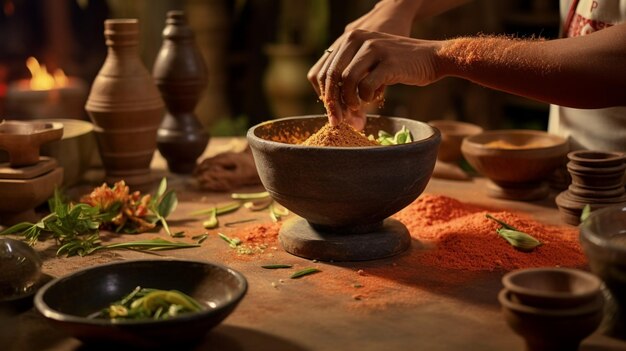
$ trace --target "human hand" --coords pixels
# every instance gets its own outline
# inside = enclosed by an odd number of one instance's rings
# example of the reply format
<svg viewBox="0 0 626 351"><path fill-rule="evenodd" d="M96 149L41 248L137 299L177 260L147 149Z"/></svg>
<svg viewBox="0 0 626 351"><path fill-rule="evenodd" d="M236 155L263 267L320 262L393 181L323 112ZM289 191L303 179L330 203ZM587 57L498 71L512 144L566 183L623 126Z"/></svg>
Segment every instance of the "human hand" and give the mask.
<svg viewBox="0 0 626 351"><path fill-rule="evenodd" d="M347 38L347 33L359 29L382 32L404 36L409 36L412 24L413 13L400 3L394 0L386 1L382 0L371 11L346 26L344 34L337 39L331 46L331 48L339 47ZM307 76L318 96L323 100L322 94L324 90L324 86L327 79L326 75L334 53L329 48L322 56L310 69ZM359 125L364 126L364 108L362 107L355 111L348 111L348 115L352 117L350 122L356 129ZM335 124L335 120L330 120L331 124Z"/></svg>
<svg viewBox="0 0 626 351"><path fill-rule="evenodd" d="M344 119L349 123L358 119L354 112L362 109L364 104L378 100L386 85L401 84L425 86L440 78L437 72L437 51L441 46L441 42L415 39L383 33L360 30L355 30L345 34L345 39L338 46L334 47L322 69L325 73L325 80L320 88L327 109L330 124L335 125Z"/></svg>

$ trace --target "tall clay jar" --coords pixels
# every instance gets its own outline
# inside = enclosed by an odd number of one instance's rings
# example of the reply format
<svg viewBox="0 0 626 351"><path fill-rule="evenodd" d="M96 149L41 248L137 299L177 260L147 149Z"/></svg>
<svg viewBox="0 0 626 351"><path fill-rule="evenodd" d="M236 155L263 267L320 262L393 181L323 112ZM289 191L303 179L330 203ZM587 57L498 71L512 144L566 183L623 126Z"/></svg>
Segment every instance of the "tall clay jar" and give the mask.
<svg viewBox="0 0 626 351"><path fill-rule="evenodd" d="M163 42L153 67L153 76L166 104L167 112L158 132L157 143L159 151L167 161L170 172L186 174L192 173L196 166L196 160L205 150L209 140L209 135L195 116L194 110L202 91L207 86L207 70L203 59L194 41L194 33L188 25L183 11L168 11L166 25L163 32Z"/></svg>
<svg viewBox="0 0 626 351"><path fill-rule="evenodd" d="M153 181L150 175L150 164L156 149L157 130L162 120L164 104L160 94L149 72L141 62L138 51L139 29L138 20L134 19L105 20L105 35L108 53L104 63L93 83L86 105L86 109L94 125L94 129L106 174L105 182L110 183L124 179L129 186L146 187Z"/></svg>

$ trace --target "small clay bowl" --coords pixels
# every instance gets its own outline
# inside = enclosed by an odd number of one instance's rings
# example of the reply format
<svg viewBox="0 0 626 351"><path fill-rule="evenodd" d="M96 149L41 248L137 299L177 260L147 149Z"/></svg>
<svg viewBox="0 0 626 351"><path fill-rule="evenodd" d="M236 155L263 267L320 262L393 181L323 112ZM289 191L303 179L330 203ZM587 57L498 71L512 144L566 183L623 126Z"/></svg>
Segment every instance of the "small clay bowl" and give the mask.
<svg viewBox="0 0 626 351"><path fill-rule="evenodd" d="M0 149L5 150L8 154L9 162L12 167L17 167L33 165L39 162L40 150L40 146L45 143L60 139L63 134L63 125L59 123L51 123L32 121L4 121L0 123Z"/></svg>
<svg viewBox="0 0 626 351"><path fill-rule="evenodd" d="M74 119L40 119L40 121L47 123L61 123L64 129L62 139L58 140L42 145L41 150L42 155L54 158L64 170L63 187L69 187L78 183L89 168L97 155L97 148L95 136L93 132L94 127L92 123L86 121Z"/></svg>
<svg viewBox="0 0 626 351"><path fill-rule="evenodd" d="M473 168L492 181L487 188L489 196L515 200L535 200L547 197L549 189L545 180L556 168L564 163L569 147L567 142L564 138L541 131L525 130L494 130L481 133L464 139L461 148L463 155Z"/></svg>
<svg viewBox="0 0 626 351"><path fill-rule="evenodd" d="M607 327L607 334L626 341L626 204L607 207L592 211L588 218L580 224L580 240L585 254L588 259L592 271L601 278L610 292L612 299L615 303L609 307L614 308L614 318Z"/></svg>
<svg viewBox="0 0 626 351"><path fill-rule="evenodd" d="M560 268L532 268L516 270L505 274L502 280L504 287L510 291L512 300L524 305L541 308L554 309L570 308L582 305L594 300L600 294L601 280L593 274L576 269Z"/></svg>
<svg viewBox="0 0 626 351"><path fill-rule="evenodd" d="M603 314L603 300L602 295L597 295L596 299L577 307L566 309L544 309L516 303L512 297L512 292L506 289L502 289L498 297L507 324L526 341L526 351L577 351L581 342L598 328L602 320Z"/></svg>
<svg viewBox="0 0 626 351"><path fill-rule="evenodd" d="M449 120L433 120L428 122L428 124L438 129L441 134L441 144L439 148L437 159L443 162L457 162L462 158L461 145L464 138L470 136L483 132L483 128L477 125L471 123Z"/></svg>
<svg viewBox="0 0 626 351"><path fill-rule="evenodd" d="M161 260L135 260L111 263L95 266L81 270L67 276L55 279L42 287L35 296L35 307L52 325L85 342L100 345L115 344L124 345L123 349L130 347L180 349L189 344L194 344L202 340L205 334L218 324L232 312L247 292L247 282L243 275L229 268L207 262L163 259ZM133 291L138 286L166 290L177 290L189 295L207 307L203 311L181 315L175 318L160 320L147 319L114 321L89 317Z"/></svg>

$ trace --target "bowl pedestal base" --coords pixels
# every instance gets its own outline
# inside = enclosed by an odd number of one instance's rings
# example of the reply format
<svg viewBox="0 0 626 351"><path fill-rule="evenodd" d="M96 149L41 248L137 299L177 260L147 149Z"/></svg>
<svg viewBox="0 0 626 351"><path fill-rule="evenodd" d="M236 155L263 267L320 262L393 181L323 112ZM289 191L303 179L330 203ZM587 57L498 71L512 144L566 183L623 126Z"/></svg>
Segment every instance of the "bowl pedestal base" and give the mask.
<svg viewBox="0 0 626 351"><path fill-rule="evenodd" d="M381 225L370 231L358 233L348 231L344 232L340 230L326 231L317 229L310 225L305 218L294 217L283 224L279 233L279 239L283 248L288 252L296 256L323 261L362 261L378 259L392 256L403 252L410 246L411 238L407 228L399 221L389 218L384 220Z"/></svg>

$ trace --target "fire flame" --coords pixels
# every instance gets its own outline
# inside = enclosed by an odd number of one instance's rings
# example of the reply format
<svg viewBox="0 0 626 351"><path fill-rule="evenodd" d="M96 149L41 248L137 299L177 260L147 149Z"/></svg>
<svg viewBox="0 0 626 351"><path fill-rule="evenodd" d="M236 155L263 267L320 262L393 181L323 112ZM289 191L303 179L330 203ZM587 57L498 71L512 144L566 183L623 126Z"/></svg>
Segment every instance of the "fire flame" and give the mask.
<svg viewBox="0 0 626 351"><path fill-rule="evenodd" d="M68 82L68 79L64 72L60 69L54 71L53 76L49 73L44 65L40 65L37 59L33 57L29 57L26 62L27 67L31 73L32 77L30 81L30 88L33 90L48 90L67 86Z"/></svg>

